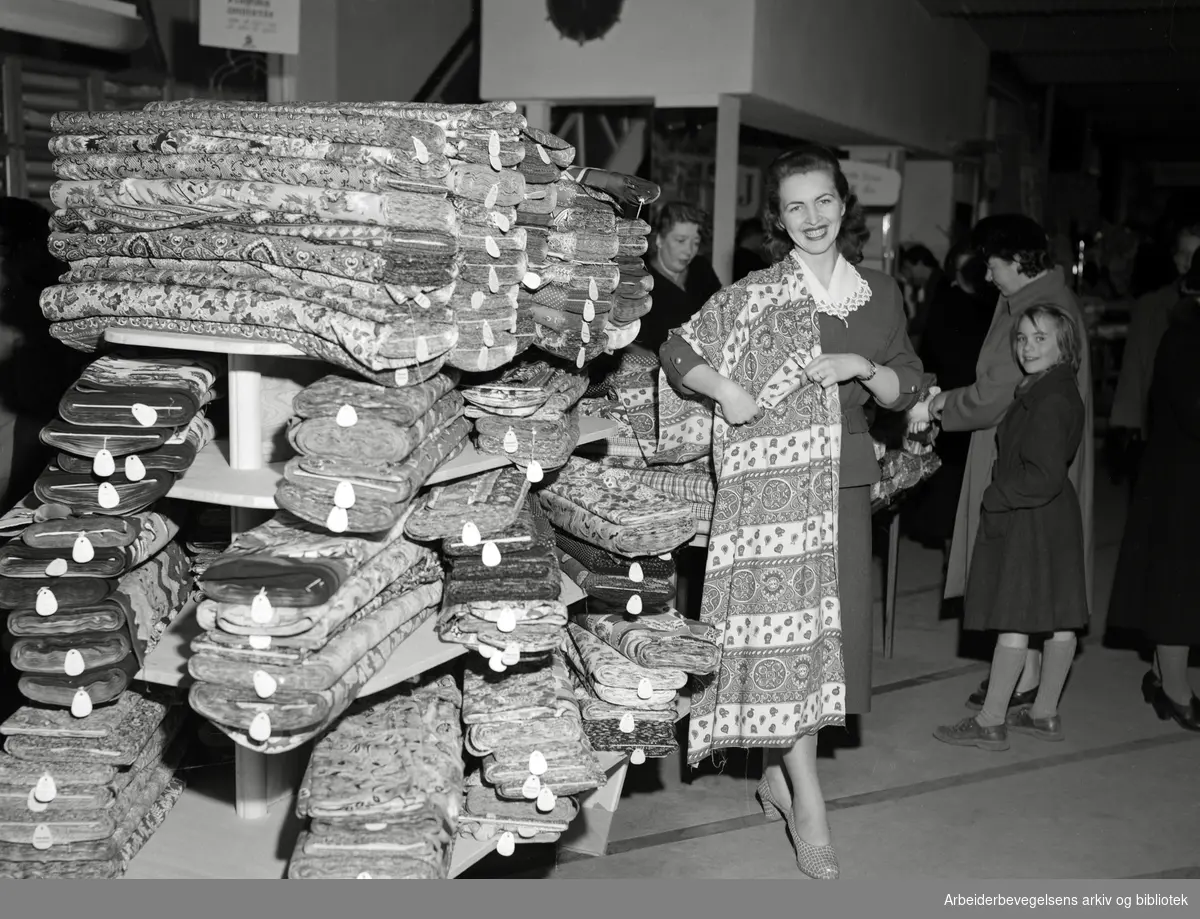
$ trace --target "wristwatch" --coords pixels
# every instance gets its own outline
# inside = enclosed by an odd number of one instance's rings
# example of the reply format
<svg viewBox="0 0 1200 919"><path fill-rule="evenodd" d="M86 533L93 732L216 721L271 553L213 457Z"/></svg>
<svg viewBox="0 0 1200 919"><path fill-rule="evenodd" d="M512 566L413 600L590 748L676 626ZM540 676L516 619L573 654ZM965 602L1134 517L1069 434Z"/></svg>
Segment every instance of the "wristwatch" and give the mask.
<svg viewBox="0 0 1200 919"><path fill-rule="evenodd" d="M867 359L868 363L870 366L870 374L864 377L860 377L861 382L868 382L874 378L877 372L878 368L874 361L870 359Z"/></svg>

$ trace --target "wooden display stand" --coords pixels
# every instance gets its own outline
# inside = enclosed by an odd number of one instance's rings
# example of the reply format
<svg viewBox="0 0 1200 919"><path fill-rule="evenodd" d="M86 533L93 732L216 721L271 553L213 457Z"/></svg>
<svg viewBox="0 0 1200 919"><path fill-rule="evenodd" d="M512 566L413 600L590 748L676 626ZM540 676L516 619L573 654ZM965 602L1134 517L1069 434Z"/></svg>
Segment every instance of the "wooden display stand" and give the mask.
<svg viewBox="0 0 1200 919"><path fill-rule="evenodd" d="M282 464L265 462L262 411L264 370L281 358L312 359L290 346L239 338L113 328L105 334L111 343L228 355L229 441L209 444L168 494L172 498L229 506L234 534L257 525L275 507L274 494L282 473ZM303 752L265 755L236 745L236 816L242 820L262 820L275 804L292 795L301 775ZM593 854L604 854L611 818L619 801L629 757L606 753L599 756L609 783L585 796L580 812L562 844ZM466 647L440 641L432 618L413 633L357 695L361 698L377 693L462 655ZM148 682L178 687L190 683L187 665L191 641L201 633L194 604L187 605L174 620L135 678ZM425 484L430 485L474 475L507 464L507 458L480 453L468 445L458 456L440 466ZM480 841L460 836L455 843L450 876L460 874L495 849L496 840ZM580 444L602 439L616 432L616 424L602 419L581 418ZM562 600L567 606L584 598L584 592L564 574Z"/></svg>

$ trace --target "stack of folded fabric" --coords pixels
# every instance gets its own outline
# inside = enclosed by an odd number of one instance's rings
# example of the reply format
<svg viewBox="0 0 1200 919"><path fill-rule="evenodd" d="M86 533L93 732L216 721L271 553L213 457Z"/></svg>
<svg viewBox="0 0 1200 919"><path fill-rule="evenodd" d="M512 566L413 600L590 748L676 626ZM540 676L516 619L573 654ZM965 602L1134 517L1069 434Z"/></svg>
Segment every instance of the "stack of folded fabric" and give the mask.
<svg viewBox="0 0 1200 919"><path fill-rule="evenodd" d="M316 745L298 795L297 814L310 822L298 838L288 869L288 878L447 878L454 839L463 804L464 765L461 720L462 696L452 675L425 676L417 686L398 688L384 698L356 704Z"/></svg>
<svg viewBox="0 0 1200 919"><path fill-rule="evenodd" d="M475 422L477 449L483 453L506 457L514 464L526 469L532 482L540 482L545 472L561 468L577 447L580 433L577 412L573 410L587 386L587 377L559 360L528 359L511 365L500 373L477 379L461 392L468 404L464 413Z"/></svg>
<svg viewBox="0 0 1200 919"><path fill-rule="evenodd" d="M291 751L319 734L350 705L406 638L435 613L442 599L441 567L434 553L405 539L403 517L388 533L372 538L330 535L283 511L267 523L235 537L229 549L205 571L201 584L206 597L197 610L198 624L207 631L192 641L190 705L236 742L261 753Z"/></svg>
<svg viewBox="0 0 1200 919"><path fill-rule="evenodd" d="M604 785L605 775L586 736L564 657L557 648L545 662L525 661L500 675L473 661L467 664L464 675L463 709L467 751L481 759L480 770L469 778L464 830L481 839L498 837L499 852L509 855L518 837L524 841L552 841L578 811L577 803L562 800Z"/></svg>
<svg viewBox="0 0 1200 919"><path fill-rule="evenodd" d="M151 103L142 111L62 112L51 119L57 181L50 191L56 208L51 250L71 266L61 283L44 291L41 305L56 337L81 350L93 350L109 326L240 336L283 343L391 386L427 378L441 368L459 339L450 301L458 268L458 215L447 197L472 183L449 161L450 135L463 120L518 122L511 102L465 108L361 103L272 104L186 100Z"/></svg>
<svg viewBox="0 0 1200 919"><path fill-rule="evenodd" d="M572 621L563 648L575 675L574 688L582 713L586 733L594 749L629 753L635 766L648 758L665 757L678 749L674 728L678 690L688 683L688 673L678 667L659 666L651 667L636 664L600 636ZM715 646L683 633L683 629L673 625L686 647L673 659L706 667L709 673L715 665ZM634 648L638 643L630 638L631 629L623 630L606 631L609 640ZM643 645L643 659L654 659ZM605 631L604 625L596 621L596 631Z"/></svg>
<svg viewBox="0 0 1200 919"><path fill-rule="evenodd" d="M174 773L186 749L187 732L180 730L187 712L170 696L128 691L115 704L80 722L61 710L22 707L0 727L6 743L0 757L0 878L115 878L123 874L132 859L163 822L184 788Z"/></svg>
<svg viewBox="0 0 1200 919"><path fill-rule="evenodd" d="M8 609L7 630L15 638L9 657L21 675L18 685L23 696L41 705L70 709L73 716L86 720L95 707L118 702L171 621L188 601L191 587L190 562L174 538L179 528L169 508L164 511L146 511L125 517L57 515L32 521L19 536L0 549L0 607Z"/></svg>
<svg viewBox="0 0 1200 919"><path fill-rule="evenodd" d="M556 538L562 570L585 592L589 611L601 613L659 614L672 609L676 588L676 568L673 554L635 558L622 557L576 538L565 532L557 531Z"/></svg>
<svg viewBox="0 0 1200 919"><path fill-rule="evenodd" d="M288 462L276 493L276 504L309 523L336 533L381 533L392 529L437 467L463 449L470 424L463 416L463 398L454 388L460 375L453 370L399 389L339 376L324 377L297 394L293 400L294 415L287 436L298 455Z"/></svg>
<svg viewBox="0 0 1200 919"><path fill-rule="evenodd" d="M59 417L48 424L41 433L42 441L60 452L33 486L36 496L47 505L63 505L75 513L121 515L143 510L168 493L178 477L190 467L198 452L213 438L213 425L206 417L206 407L213 398L219 365L201 357L145 354L108 354L89 365L60 401Z"/></svg>

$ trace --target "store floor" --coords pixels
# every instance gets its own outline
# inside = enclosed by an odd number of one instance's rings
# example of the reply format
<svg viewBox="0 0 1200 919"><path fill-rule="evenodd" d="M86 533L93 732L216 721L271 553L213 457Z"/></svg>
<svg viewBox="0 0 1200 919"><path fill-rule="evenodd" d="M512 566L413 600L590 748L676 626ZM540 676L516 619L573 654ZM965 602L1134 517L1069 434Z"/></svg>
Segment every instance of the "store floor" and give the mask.
<svg viewBox="0 0 1200 919"><path fill-rule="evenodd" d="M1200 878L1200 801L1195 791L1200 755L1200 736L1160 722L1140 697L1140 679L1147 666L1135 653L1102 648L1094 639L1084 644L1061 707L1067 739L1053 744L1014 734L1010 751L999 753L945 746L932 739L932 729L965 716L964 699L985 675L988 664L961 645L958 621L940 618L941 554L904 541L901 548L895 655L887 660L877 639L873 708L852 733L826 731L820 768L843 877L1088 878L1144 876ZM521 846L512 859L490 856L469 872L468 877L584 878L663 877L801 878L781 824L766 824L752 794L759 770L758 756L733 755L721 771L706 767L685 785L677 757L631 768L605 857L583 857L544 846ZM243 824L231 818L227 771L199 768L187 793L132 866L130 877L281 877L298 827L281 804L263 821ZM1100 473L1096 485L1097 611L1105 611L1124 518L1124 491ZM876 609L877 635L882 627L882 601ZM883 597L880 570L876 596Z"/></svg>

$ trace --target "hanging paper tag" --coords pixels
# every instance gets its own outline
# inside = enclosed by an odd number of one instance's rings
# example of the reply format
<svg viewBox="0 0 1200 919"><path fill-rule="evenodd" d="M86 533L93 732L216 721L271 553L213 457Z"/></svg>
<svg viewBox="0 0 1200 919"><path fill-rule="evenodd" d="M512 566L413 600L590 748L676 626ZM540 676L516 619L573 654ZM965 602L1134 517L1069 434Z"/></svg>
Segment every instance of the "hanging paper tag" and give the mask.
<svg viewBox="0 0 1200 919"><path fill-rule="evenodd" d="M503 233L508 233L511 227L511 223L509 219L506 215L498 213L494 213L492 217L493 224Z"/></svg>
<svg viewBox="0 0 1200 919"><path fill-rule="evenodd" d="M109 482L104 482L99 485L97 499L100 506L105 509L114 509L120 502L119 496L114 486Z"/></svg>
<svg viewBox="0 0 1200 919"><path fill-rule="evenodd" d="M481 656L489 660L494 657L498 657L502 654L501 650L486 644L481 644L477 649Z"/></svg>
<svg viewBox="0 0 1200 919"><path fill-rule="evenodd" d="M496 656L492 656L489 660L489 667L493 672L502 673L507 669L507 665L503 662L501 654Z"/></svg>
<svg viewBox="0 0 1200 919"><path fill-rule="evenodd" d="M488 254L493 258L499 258L501 254L499 247L495 239L489 234L485 239L485 247Z"/></svg>
<svg viewBox="0 0 1200 919"><path fill-rule="evenodd" d="M260 625L269 623L274 618L274 613L272 605L268 597L265 586L255 595L251 603L250 614L252 621Z"/></svg>
<svg viewBox="0 0 1200 919"><path fill-rule="evenodd" d="M504 857L509 857L515 852L515 839L512 832L506 831L500 835L496 850L498 854Z"/></svg>
<svg viewBox="0 0 1200 919"><path fill-rule="evenodd" d="M517 827L517 834L523 839L531 839L538 835L538 828L527 825L521 825Z"/></svg>
<svg viewBox="0 0 1200 919"><path fill-rule="evenodd" d="M506 453L512 454L517 452L519 448L518 438L514 429L510 427L504 436L503 441L503 447Z"/></svg>
<svg viewBox="0 0 1200 919"><path fill-rule="evenodd" d="M141 403L134 403L131 407L131 411L135 419L138 423L144 427L152 427L158 422L158 412L153 408Z"/></svg>
<svg viewBox="0 0 1200 919"><path fill-rule="evenodd" d="M535 484L541 481L544 477L544 473L541 464L536 460L531 460L526 470L526 477L528 481Z"/></svg>
<svg viewBox="0 0 1200 919"><path fill-rule="evenodd" d="M496 206L499 194L499 185L493 184L486 194L484 201L484 207L489 210Z"/></svg>
<svg viewBox="0 0 1200 919"><path fill-rule="evenodd" d="M548 787L543 786L537 797L536 804L537 810L542 813L548 813L554 810L556 802L556 798L552 790Z"/></svg>
<svg viewBox="0 0 1200 919"><path fill-rule="evenodd" d="M415 355L418 362L427 362L432 359L432 354L429 347L428 339L423 335L419 335L416 340L415 349Z"/></svg>
<svg viewBox="0 0 1200 919"><path fill-rule="evenodd" d="M494 267L489 267L489 277L488 279L489 289L493 294L498 292L500 287L499 277Z"/></svg>
<svg viewBox="0 0 1200 919"><path fill-rule="evenodd" d="M78 649L72 648L67 651L65 657L63 667L65 673L69 676L77 676L84 672L86 668L82 655Z"/></svg>
<svg viewBox="0 0 1200 919"><path fill-rule="evenodd" d="M542 281L540 275L531 271L527 271L523 277L522 283L527 288L531 290L537 290L541 287Z"/></svg>
<svg viewBox="0 0 1200 919"><path fill-rule="evenodd" d="M413 137L413 145L416 158L421 164L425 164L429 162L430 156L427 146L418 137Z"/></svg>
<svg viewBox="0 0 1200 919"><path fill-rule="evenodd" d="M57 789L55 781L50 773L46 771L38 780L33 790L34 796L36 800L42 803L48 803L54 800L57 794Z"/></svg>
<svg viewBox="0 0 1200 919"><path fill-rule="evenodd" d="M489 156L495 157L500 155L501 149L501 143L499 135L497 131L493 130L489 132L488 141L488 148Z"/></svg>
<svg viewBox="0 0 1200 919"><path fill-rule="evenodd" d="M131 454L126 457L124 463L124 469L126 477L130 481L135 482L142 481L146 476L146 469L142 460L135 454Z"/></svg>
<svg viewBox="0 0 1200 919"><path fill-rule="evenodd" d="M92 559L96 558L96 549L91 545L91 541L86 533L80 533L76 538L76 540L71 548L71 558L79 564L84 565L88 564Z"/></svg>
<svg viewBox="0 0 1200 919"><path fill-rule="evenodd" d="M267 635L256 635L248 635L248 642L251 648L255 650L266 650L270 648L272 641L271 636Z"/></svg>
<svg viewBox="0 0 1200 919"><path fill-rule="evenodd" d="M93 461L93 470L94 474L102 478L106 478L112 475L115 471L115 462L112 453L107 449L101 449L96 454Z"/></svg>
<svg viewBox="0 0 1200 919"><path fill-rule="evenodd" d="M635 721L634 716L630 713L625 713L621 718L619 724L619 730L623 733L632 733L635 729Z"/></svg>
<svg viewBox="0 0 1200 919"><path fill-rule="evenodd" d="M465 547L473 547L479 545L482 540L480 532L476 524L472 521L468 521L464 524L461 536L461 541Z"/></svg>
<svg viewBox="0 0 1200 919"><path fill-rule="evenodd" d="M55 558L48 563L45 569L46 576L51 577L59 577L66 573L68 569L68 564L66 560L62 558Z"/></svg>
<svg viewBox="0 0 1200 919"><path fill-rule="evenodd" d="M586 361L586 347L581 346L577 355L576 362L576 366L581 369L584 365Z"/></svg>
<svg viewBox="0 0 1200 919"><path fill-rule="evenodd" d="M48 804L37 800L36 795L36 789L31 789L27 797L27 809L34 813L41 813L47 810L49 806Z"/></svg>
<svg viewBox="0 0 1200 919"><path fill-rule="evenodd" d="M412 296L416 304L423 309L429 309L432 305L432 303L427 295L423 291L418 291Z"/></svg>
<svg viewBox="0 0 1200 919"><path fill-rule="evenodd" d="M536 144L535 146L538 153L543 162L548 165L551 164L551 160L545 148L540 144Z"/></svg>
<svg viewBox="0 0 1200 919"><path fill-rule="evenodd" d="M478 310L485 304L486 296L481 290L475 290L471 296L471 308Z"/></svg>
<svg viewBox="0 0 1200 919"><path fill-rule="evenodd" d="M580 332L581 341L585 344L589 343L591 340L591 330L590 326L586 321L581 325Z"/></svg>
<svg viewBox="0 0 1200 919"><path fill-rule="evenodd" d="M269 716L266 712L257 712L253 718L248 731L249 737L259 743L264 743L271 737L271 724Z"/></svg>
<svg viewBox="0 0 1200 919"><path fill-rule="evenodd" d="M347 509L353 507L356 501L356 495L352 483L345 481L341 481L336 488L334 497L335 505L339 508Z"/></svg>
<svg viewBox="0 0 1200 919"><path fill-rule="evenodd" d="M50 827L44 824L39 824L34 830L32 836L32 844L35 849L42 851L46 850L52 847L53 843L53 836Z"/></svg>
<svg viewBox="0 0 1200 919"><path fill-rule="evenodd" d="M641 583L644 579L644 575L643 570L639 562L633 561L630 566L628 576L630 580L636 583Z"/></svg>
<svg viewBox="0 0 1200 919"><path fill-rule="evenodd" d="M646 760L646 756L643 748L637 748L631 753L630 760L631 764L636 765L642 765Z"/></svg>
<svg viewBox="0 0 1200 919"><path fill-rule="evenodd" d="M261 670L256 670L253 675L253 683L256 694L263 699L270 698L275 692L277 688L277 681L269 674Z"/></svg>
<svg viewBox="0 0 1200 919"><path fill-rule="evenodd" d="M48 616L53 614L57 611L58 607L56 596L50 588L46 587L42 587L38 589L35 602L35 611L42 616Z"/></svg>
<svg viewBox="0 0 1200 919"><path fill-rule="evenodd" d="M593 277L589 279L589 299L593 301L599 299L599 293L595 278Z"/></svg>
<svg viewBox="0 0 1200 919"><path fill-rule="evenodd" d="M541 782L539 777L531 774L525 781L522 787L522 794L525 799L530 800L535 800L542 789Z"/></svg>
<svg viewBox="0 0 1200 919"><path fill-rule="evenodd" d="M504 633L510 633L515 630L517 623L515 612L510 608L504 608L499 614L497 622L497 629Z"/></svg>
<svg viewBox="0 0 1200 919"><path fill-rule="evenodd" d="M485 567L496 567L500 565L501 561L501 553L496 543L492 541L488 541L484 546L482 552L482 561Z"/></svg>
<svg viewBox="0 0 1200 919"><path fill-rule="evenodd" d="M368 872L364 871L356 875L356 879L372 879L372 875Z"/></svg>
<svg viewBox="0 0 1200 919"><path fill-rule="evenodd" d="M509 643L502 652L501 659L507 666L515 666L520 660L520 649L518 644L514 643Z"/></svg>
<svg viewBox="0 0 1200 919"><path fill-rule="evenodd" d="M529 760L529 773L535 776L540 776L546 773L548 768L548 764L543 754L538 749L531 753Z"/></svg>
<svg viewBox="0 0 1200 919"><path fill-rule="evenodd" d="M659 555L659 560L667 561L671 561L673 556L670 552Z"/></svg>
<svg viewBox="0 0 1200 919"><path fill-rule="evenodd" d="M590 299L585 301L582 314L585 321L589 323L595 319L595 307L593 301Z"/></svg>
<svg viewBox="0 0 1200 919"><path fill-rule="evenodd" d="M491 347L495 346L495 339L494 334L489 322L483 321L481 330L483 343L485 347Z"/></svg>
<svg viewBox="0 0 1200 919"><path fill-rule="evenodd" d="M637 695L639 699L644 700L650 699L653 693L652 685L648 679L644 678L639 683L637 687Z"/></svg>
<svg viewBox="0 0 1200 919"><path fill-rule="evenodd" d="M326 528L333 533L340 533L345 532L348 527L348 516L345 508L335 507L331 509L326 521Z"/></svg>
<svg viewBox="0 0 1200 919"><path fill-rule="evenodd" d="M73 696L70 711L74 718L85 718L90 715L93 709L93 704L87 691L80 687Z"/></svg>
<svg viewBox="0 0 1200 919"><path fill-rule="evenodd" d="M357 423L358 419L357 413L354 407L348 404L344 404L338 411L336 418L337 425L341 427L352 427Z"/></svg>
<svg viewBox="0 0 1200 919"><path fill-rule="evenodd" d="M634 594L629 599L626 606L627 612L633 615L637 615L641 613L643 609L643 606L641 598L639 594Z"/></svg>

